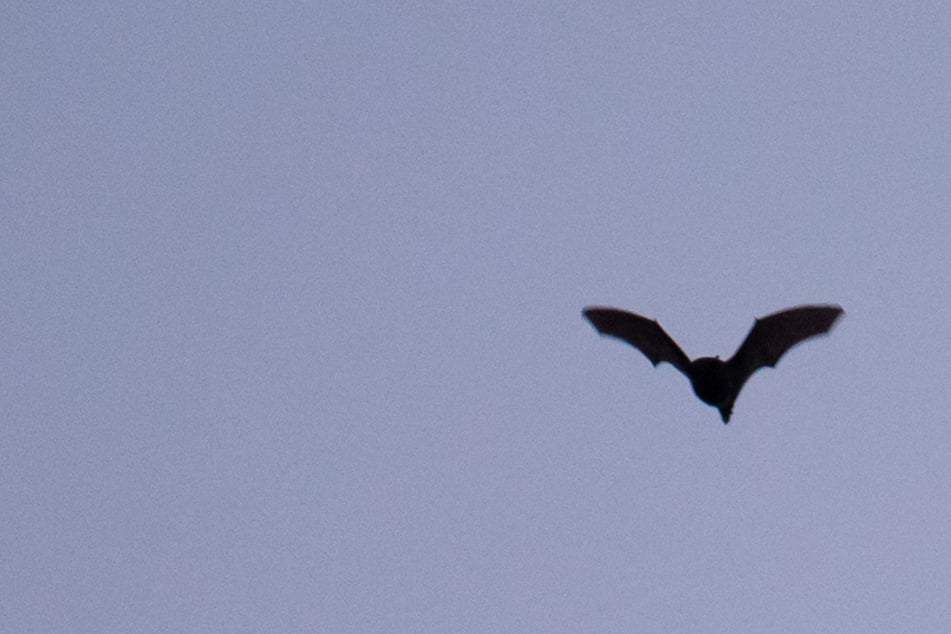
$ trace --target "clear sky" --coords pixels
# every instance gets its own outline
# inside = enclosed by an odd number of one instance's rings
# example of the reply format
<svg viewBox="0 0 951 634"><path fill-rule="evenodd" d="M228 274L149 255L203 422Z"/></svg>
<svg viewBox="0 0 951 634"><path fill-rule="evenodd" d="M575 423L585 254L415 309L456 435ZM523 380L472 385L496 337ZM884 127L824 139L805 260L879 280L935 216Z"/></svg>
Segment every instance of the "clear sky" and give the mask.
<svg viewBox="0 0 951 634"><path fill-rule="evenodd" d="M7 4L0 10L0 469L0 629L12 632L794 632L947 631L951 626L951 257L951 7L941 2L706 3L434 3L240 2ZM847 312L828 336L800 346L746 384L729 427L695 397L681 374L595 332L579 313L588 304L617 305L658 319L692 356L732 354L757 316L811 301L841 304Z"/></svg>

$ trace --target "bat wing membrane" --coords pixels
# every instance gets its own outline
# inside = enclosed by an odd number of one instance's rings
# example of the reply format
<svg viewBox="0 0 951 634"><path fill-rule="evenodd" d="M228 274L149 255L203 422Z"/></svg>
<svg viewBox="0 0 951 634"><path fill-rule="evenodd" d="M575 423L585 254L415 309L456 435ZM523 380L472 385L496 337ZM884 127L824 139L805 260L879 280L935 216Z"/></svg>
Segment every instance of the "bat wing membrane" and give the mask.
<svg viewBox="0 0 951 634"><path fill-rule="evenodd" d="M608 307L589 307L584 309L583 314L601 335L613 336L630 344L642 352L655 366L662 362L669 363L685 374L690 363L689 359L679 346L663 329L658 322L627 311Z"/></svg>
<svg viewBox="0 0 951 634"><path fill-rule="evenodd" d="M827 333L843 311L839 306L812 305L791 308L757 319L748 335L735 354L728 362L737 391L755 371L763 367L774 367L785 353L792 347L808 338Z"/></svg>

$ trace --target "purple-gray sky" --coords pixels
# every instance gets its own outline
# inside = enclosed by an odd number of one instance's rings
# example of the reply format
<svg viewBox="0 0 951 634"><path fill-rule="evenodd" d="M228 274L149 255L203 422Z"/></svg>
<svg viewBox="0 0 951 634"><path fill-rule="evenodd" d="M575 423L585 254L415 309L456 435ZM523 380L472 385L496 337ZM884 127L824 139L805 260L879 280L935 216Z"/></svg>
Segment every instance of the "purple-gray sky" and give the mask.
<svg viewBox="0 0 951 634"><path fill-rule="evenodd" d="M0 406L0 596L3 631L161 632L795 632L943 631L951 627L951 257L951 8L942 3L480 3L477 8L382 3L11 3L0 10ZM839 302L848 312L829 336L803 345L748 383L726 428L670 365L654 369L636 350L599 337L579 314L585 304L614 304L657 318L691 355L731 355L757 316L804 302Z"/></svg>

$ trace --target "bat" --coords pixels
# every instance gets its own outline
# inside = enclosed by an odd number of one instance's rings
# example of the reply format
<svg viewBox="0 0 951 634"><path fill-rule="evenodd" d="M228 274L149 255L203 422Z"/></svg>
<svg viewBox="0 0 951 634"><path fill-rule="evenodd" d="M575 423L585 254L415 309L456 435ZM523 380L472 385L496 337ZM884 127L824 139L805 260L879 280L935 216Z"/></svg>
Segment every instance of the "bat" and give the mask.
<svg viewBox="0 0 951 634"><path fill-rule="evenodd" d="M790 348L807 339L827 333L844 311L837 305L806 305L786 309L755 320L753 327L732 358L724 362L718 357L700 357L692 361L657 321L617 308L595 306L584 308L583 314L600 334L621 339L641 351L655 367L663 362L671 364L689 379L694 392L700 400L718 409L724 424L729 422L733 407L741 389L753 373L764 367L775 367L780 359Z"/></svg>

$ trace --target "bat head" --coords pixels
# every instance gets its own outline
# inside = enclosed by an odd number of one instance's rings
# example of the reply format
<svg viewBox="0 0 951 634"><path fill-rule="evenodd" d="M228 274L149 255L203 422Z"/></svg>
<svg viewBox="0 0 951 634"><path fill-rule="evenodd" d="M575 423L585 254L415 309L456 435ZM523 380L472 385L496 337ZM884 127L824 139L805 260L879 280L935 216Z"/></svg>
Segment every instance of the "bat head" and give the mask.
<svg viewBox="0 0 951 634"><path fill-rule="evenodd" d="M701 357L691 362L688 368L688 376L695 394L704 402L713 406L718 406L731 400L734 396L734 387L727 364L717 357Z"/></svg>

